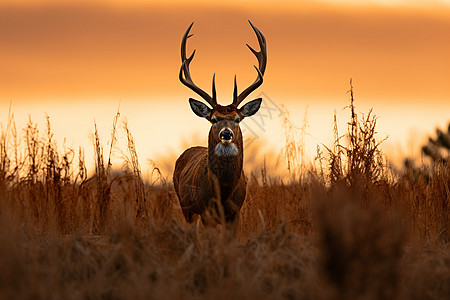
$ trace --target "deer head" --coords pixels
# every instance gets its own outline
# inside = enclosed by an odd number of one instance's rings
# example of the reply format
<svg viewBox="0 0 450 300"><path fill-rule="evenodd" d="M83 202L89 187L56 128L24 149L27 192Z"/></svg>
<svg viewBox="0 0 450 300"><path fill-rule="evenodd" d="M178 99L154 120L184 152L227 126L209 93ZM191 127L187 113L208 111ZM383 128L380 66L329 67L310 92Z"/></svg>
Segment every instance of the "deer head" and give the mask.
<svg viewBox="0 0 450 300"><path fill-rule="evenodd" d="M181 54L182 64L180 70L179 77L181 82L195 92L211 106L209 107L204 103L191 98L189 100L190 106L193 112L198 116L206 119L211 123L211 127L209 137L209 144L214 146L216 155L223 156L237 155L242 147L242 134L239 125L244 118L254 115L259 109L263 99L258 98L247 103L239 108L239 106L248 95L262 84L267 60L267 52L265 36L249 21L258 39L260 49L259 53L247 44L248 47L258 60L258 67L254 66L257 72L257 78L252 84L238 95L236 77L234 79L234 86L233 101L231 105L223 106L217 103L215 84L215 75L213 76L212 85L212 97L207 93L198 87L192 80L189 68L191 62L195 54L195 49L189 57L186 56L186 45L187 39L191 37L189 33L193 25L193 22L187 29L183 37L181 47Z"/></svg>

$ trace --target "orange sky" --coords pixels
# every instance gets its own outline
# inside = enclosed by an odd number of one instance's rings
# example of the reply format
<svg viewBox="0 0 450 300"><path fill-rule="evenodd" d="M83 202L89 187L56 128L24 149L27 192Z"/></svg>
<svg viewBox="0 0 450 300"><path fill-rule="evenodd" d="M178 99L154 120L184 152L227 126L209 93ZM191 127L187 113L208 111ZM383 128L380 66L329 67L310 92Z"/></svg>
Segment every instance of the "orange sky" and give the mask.
<svg viewBox="0 0 450 300"><path fill-rule="evenodd" d="M231 99L234 73L238 75L238 86L242 89L251 83L256 75L252 66L257 61L246 47L245 42L257 47L256 37L247 23L248 18L265 34L268 44L268 65L263 86L259 89L279 105L286 104L300 124L305 107L310 106L308 115L312 136L321 143L330 131L333 110L346 106L349 77L353 78L361 111L372 107L381 118L381 132L404 144L410 131L432 132L435 126L444 126L450 117L450 7L446 1L387 1L372 1L364 6L349 0L345 6L335 1L286 1L282 2L260 1L207 3L202 1L147 2L143 1L119 1L90 3L86 1L60 5L53 1L40 2L22 0L14 3L0 2L0 83L1 123L5 121L10 100L17 119L26 119L29 113L41 123L44 111L49 113L61 135L67 136L76 144L83 144L79 137L87 135L94 118L108 127L120 100L122 110L139 138L152 137L151 128L167 128L173 140L179 140L185 124L191 124L193 132L206 137L207 125L188 109L187 99L195 95L178 81L180 39L190 22L196 21L192 31L195 35L188 43L188 49L198 49L191 68L195 82L206 90L210 90L212 74L216 73L219 102L227 104ZM144 149L174 146L174 141L151 146L142 141L143 157L148 157L161 150L150 152ZM163 135L153 134L153 143Z"/></svg>
<svg viewBox="0 0 450 300"><path fill-rule="evenodd" d="M151 98L155 95L168 97L186 95L186 90L177 80L180 37L189 23L195 19L195 38L190 40L190 47L199 49L192 68L198 82L209 87L212 74L216 71L219 91L225 97L231 97L232 78L236 72L241 86L247 84L254 78L254 59L245 47L246 42L254 42L254 37L246 22L249 17L262 29L269 42L269 62L264 89L279 96L325 98L333 97L342 90L350 77L358 81L359 88L372 97L382 100L388 96L407 103L431 98L445 100L450 94L450 36L450 10L373 7L344 7L325 5L290 5L278 6L268 3L257 8L253 5L197 5L191 4L153 5L125 7L98 5L59 5L4 7L0 9L1 67L0 81L4 85L0 92L1 99L20 101L28 99L45 100L70 96L80 98L95 96L108 97L140 97Z"/></svg>

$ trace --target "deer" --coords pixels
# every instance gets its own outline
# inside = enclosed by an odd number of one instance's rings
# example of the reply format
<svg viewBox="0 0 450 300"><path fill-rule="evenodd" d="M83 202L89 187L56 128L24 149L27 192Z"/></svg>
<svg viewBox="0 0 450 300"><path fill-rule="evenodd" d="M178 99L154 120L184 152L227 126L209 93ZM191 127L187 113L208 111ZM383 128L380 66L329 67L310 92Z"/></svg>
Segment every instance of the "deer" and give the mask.
<svg viewBox="0 0 450 300"><path fill-rule="evenodd" d="M200 215L203 225L217 224L221 221L225 221L226 226L235 231L238 222L240 210L244 202L246 195L247 180L243 170L243 136L239 125L242 120L257 113L261 106L262 98L257 98L238 108L245 98L262 84L267 60L267 50L265 36L249 21L250 25L255 33L259 43L260 51L255 50L247 44L247 46L256 57L258 61L258 67L254 66L257 72L257 77L255 81L238 95L238 91L235 74L234 80L233 103L222 107L217 101L215 83L215 73L212 80L212 96L197 86L191 76L189 66L195 54L195 49L190 56L186 57L186 47L187 39L191 37L190 32L194 22L188 27L182 39L181 46L181 58L182 62L179 74L179 81L201 97L210 107L204 103L189 97L190 108L197 116L204 118L211 123L208 138L208 147L197 146L186 149L176 161L173 176L174 189L178 197L182 212L187 223L192 223L195 215Z"/></svg>

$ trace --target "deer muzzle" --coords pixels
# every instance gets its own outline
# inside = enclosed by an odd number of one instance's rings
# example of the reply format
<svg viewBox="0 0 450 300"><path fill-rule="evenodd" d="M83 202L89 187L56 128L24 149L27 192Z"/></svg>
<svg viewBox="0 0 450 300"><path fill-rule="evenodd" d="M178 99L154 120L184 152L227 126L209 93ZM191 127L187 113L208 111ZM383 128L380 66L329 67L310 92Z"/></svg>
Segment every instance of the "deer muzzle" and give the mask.
<svg viewBox="0 0 450 300"><path fill-rule="evenodd" d="M219 137L222 143L228 144L232 142L233 136L233 131L229 128L224 128L220 131L219 136Z"/></svg>

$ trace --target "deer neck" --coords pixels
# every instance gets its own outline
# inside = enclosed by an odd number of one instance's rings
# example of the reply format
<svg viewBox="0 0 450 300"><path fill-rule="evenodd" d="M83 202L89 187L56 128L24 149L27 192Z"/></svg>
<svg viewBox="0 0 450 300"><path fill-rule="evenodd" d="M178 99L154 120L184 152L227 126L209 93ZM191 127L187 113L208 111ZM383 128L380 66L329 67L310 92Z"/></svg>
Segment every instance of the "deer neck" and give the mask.
<svg viewBox="0 0 450 300"><path fill-rule="evenodd" d="M227 199L229 195L233 192L241 176L243 163L243 141L240 129L234 141L234 145L228 145L227 147L236 147L229 151L221 150L217 150L218 147L225 147L218 142L212 136L211 130L208 140L208 167L213 184L220 186L221 198L223 199ZM217 180L217 182L213 181Z"/></svg>

